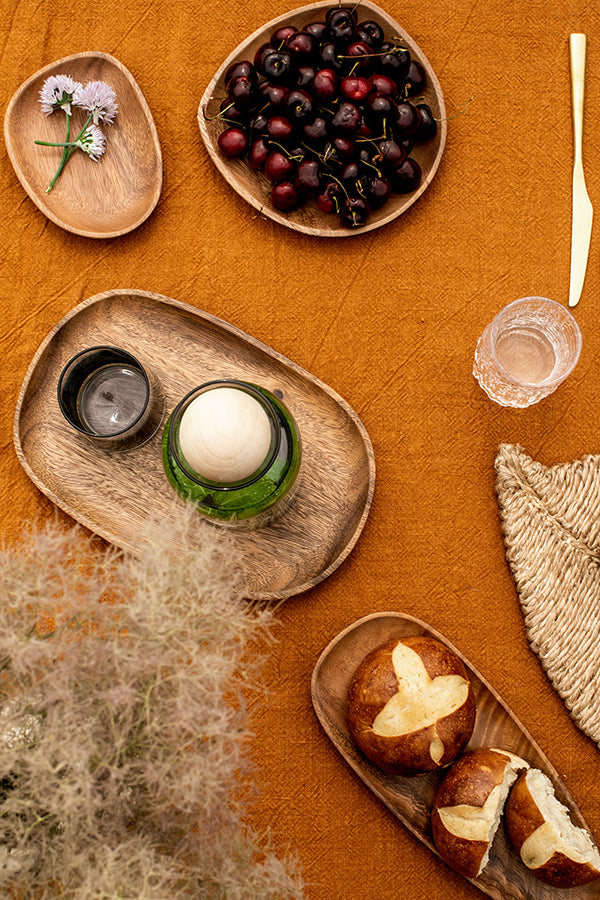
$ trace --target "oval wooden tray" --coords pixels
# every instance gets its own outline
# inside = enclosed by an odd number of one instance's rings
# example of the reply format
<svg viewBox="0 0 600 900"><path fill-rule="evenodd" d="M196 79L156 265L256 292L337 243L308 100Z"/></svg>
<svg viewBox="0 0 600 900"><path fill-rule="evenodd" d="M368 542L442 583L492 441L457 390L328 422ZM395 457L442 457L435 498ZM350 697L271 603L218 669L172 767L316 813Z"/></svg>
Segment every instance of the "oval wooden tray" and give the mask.
<svg viewBox="0 0 600 900"><path fill-rule="evenodd" d="M407 210L427 189L439 167L446 142L447 126L445 107L440 84L430 63L417 43L383 10L369 0L361 0L359 10L363 19L373 19L382 25L387 35L399 37L410 51L412 57L422 63L427 75L427 84L423 94L423 101L429 104L438 123L437 135L426 143L417 145L411 153L422 168L422 182L415 191L406 195L393 195L383 208L372 212L365 226L349 229L342 226L336 216L321 213L314 202L309 202L296 211L286 214L276 211L269 199L270 184L262 173L253 172L245 161L227 159L220 153L217 143L218 135L228 125L216 117L221 100L226 96L224 74L232 62L246 59L253 60L256 51L279 26L291 22L299 28L318 18L335 3L331 0L326 0L291 10L263 25L241 43L225 60L209 83L201 99L197 115L200 131L210 157L220 172L240 196L266 217L294 230L321 237L347 237L373 230L392 221Z"/></svg>
<svg viewBox="0 0 600 900"><path fill-rule="evenodd" d="M368 616L357 621L334 638L320 656L312 675L312 699L316 714L325 731L344 759L371 790L408 829L438 855L431 835L429 813L434 793L442 776L440 772L409 778L387 775L363 756L351 739L346 724L346 696L350 681L358 665L367 653L391 638L425 634L444 642L461 658L467 669L477 701L476 725L468 748L487 746L508 750L545 772L553 781L557 796L570 810L573 823L589 829L576 804L555 769L528 732L491 686L457 649L437 631L418 619L397 612L386 612ZM489 864L478 879L467 879L483 892L498 900L555 900L567 897L571 900L589 900L600 897L598 880L583 887L566 890L554 889L535 878L510 848L501 823L492 848Z"/></svg>
<svg viewBox="0 0 600 900"><path fill-rule="evenodd" d="M129 350L158 377L166 396L165 418L189 390L206 381L220 377L250 380L280 394L299 424L303 445L300 488L285 515L258 531L229 531L241 550L246 596L255 599L282 599L307 590L331 574L348 555L362 531L372 501L375 477L373 449L365 428L350 406L325 384L288 359L230 324L188 305L157 294L136 290L113 290L88 298L58 323L39 348L24 379L15 413L14 440L18 457L31 479L53 502L86 527L125 550L139 550L138 537L151 510L175 517L180 505L163 472L160 445L162 428L146 445L121 453L98 450L66 424L59 410L56 394L59 374L68 359L78 351L95 344L112 344Z"/></svg>
<svg viewBox="0 0 600 900"><path fill-rule="evenodd" d="M150 215L158 202L162 185L162 158L158 137L150 109L133 76L118 60L104 53L90 51L76 54L56 61L41 69L24 82L9 101L4 122L4 134L9 157L21 184L38 208L53 222L69 232L91 238L114 238L135 229ZM65 134L65 115L57 112L45 117L39 102L39 90L49 75L68 74L81 83L98 80L107 82L117 94L118 113L112 125L102 127L106 137L106 153L94 163L81 152L73 154L50 194L46 194L46 189L56 170L61 156L60 149L35 145L34 140L63 141ZM81 111L77 120L83 126L84 116Z"/></svg>

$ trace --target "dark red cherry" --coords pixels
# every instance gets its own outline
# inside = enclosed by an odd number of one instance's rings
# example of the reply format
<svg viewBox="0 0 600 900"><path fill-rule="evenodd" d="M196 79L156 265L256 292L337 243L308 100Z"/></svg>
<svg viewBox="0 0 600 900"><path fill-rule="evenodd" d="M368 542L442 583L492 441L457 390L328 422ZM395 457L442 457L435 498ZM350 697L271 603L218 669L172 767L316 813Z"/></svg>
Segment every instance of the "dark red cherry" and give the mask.
<svg viewBox="0 0 600 900"><path fill-rule="evenodd" d="M327 26L325 22L318 21L312 22L307 25L302 29L313 35L318 42L324 39L324 37L327 31Z"/></svg>
<svg viewBox="0 0 600 900"><path fill-rule="evenodd" d="M272 182L284 181L288 179L294 170L294 164L288 155L279 150L275 150L269 154L265 162L264 167L265 176Z"/></svg>
<svg viewBox="0 0 600 900"><path fill-rule="evenodd" d="M306 158L308 154L307 148L301 145L298 145L286 151L289 157L293 163L298 164Z"/></svg>
<svg viewBox="0 0 600 900"><path fill-rule="evenodd" d="M260 112L251 118L248 124L248 131L250 135L250 140L253 140L258 137L266 135L267 132L268 118L264 113Z"/></svg>
<svg viewBox="0 0 600 900"><path fill-rule="evenodd" d="M371 68L373 60L371 48L365 42L359 41L353 41L348 47L344 55L349 58L347 61L350 67L351 73L363 73L367 71Z"/></svg>
<svg viewBox="0 0 600 900"><path fill-rule="evenodd" d="M319 99L323 101L329 101L337 94L338 77L335 71L331 69L321 69L315 72L312 87L313 94Z"/></svg>
<svg viewBox="0 0 600 900"><path fill-rule="evenodd" d="M366 108L369 119L376 125L383 127L384 125L390 127L397 121L398 115L398 106L393 98L379 92L373 92L368 97L366 101Z"/></svg>
<svg viewBox="0 0 600 900"><path fill-rule="evenodd" d="M421 63L416 60L411 60L410 66L405 81L405 90L406 96L412 97L421 94L425 88L427 83L427 78L425 70Z"/></svg>
<svg viewBox="0 0 600 900"><path fill-rule="evenodd" d="M355 104L348 102L341 102L332 120L332 127L336 130L347 134L356 132L360 125L361 121L361 114Z"/></svg>
<svg viewBox="0 0 600 900"><path fill-rule="evenodd" d="M234 78L241 76L249 78L256 84L257 78L257 74L253 63L247 60L232 63L225 72L224 81L226 86Z"/></svg>
<svg viewBox="0 0 600 900"><path fill-rule="evenodd" d="M361 169L359 161L355 160L351 160L345 164L340 173L340 180L343 182L347 189L356 185L361 173Z"/></svg>
<svg viewBox="0 0 600 900"><path fill-rule="evenodd" d="M293 126L290 120L287 116L279 115L275 115L270 117L267 123L267 133L272 140L283 142L288 141L292 136L294 131Z"/></svg>
<svg viewBox="0 0 600 900"><path fill-rule="evenodd" d="M253 63L255 68L258 72L264 73L264 60L267 54L272 53L274 49L272 45L268 42L261 45L257 50L255 54Z"/></svg>
<svg viewBox="0 0 600 900"><path fill-rule="evenodd" d="M356 30L357 38L361 41L365 42L373 51L377 52L382 46L384 39L384 32L381 26L373 20L367 20L359 23Z"/></svg>
<svg viewBox="0 0 600 900"><path fill-rule="evenodd" d="M238 124L246 124L251 114L249 107L241 108L234 103L228 96L221 101L219 118L220 118L226 121Z"/></svg>
<svg viewBox="0 0 600 900"><path fill-rule="evenodd" d="M346 194L342 186L336 181L332 179L326 181L321 193L317 196L316 200L318 207L322 212L330 214L330 213L339 214L342 204L346 197Z"/></svg>
<svg viewBox="0 0 600 900"><path fill-rule="evenodd" d="M313 101L311 95L306 91L299 89L295 90L291 90L285 103L285 107L288 118L293 122L304 122L312 117L313 109Z"/></svg>
<svg viewBox="0 0 600 900"><path fill-rule="evenodd" d="M370 139L374 138L373 128L363 115L361 115L361 121L358 129L355 136L365 139ZM378 126L377 131L380 132L382 127ZM379 134L375 136L380 136Z"/></svg>
<svg viewBox="0 0 600 900"><path fill-rule="evenodd" d="M335 42L343 41L348 42L354 37L356 30L356 19L355 15L351 9L339 7L328 11L326 18L329 32Z"/></svg>
<svg viewBox="0 0 600 900"><path fill-rule="evenodd" d="M251 145L248 155L248 161L250 166L254 171L261 170L264 166L266 160L272 151L267 142L263 137L259 137Z"/></svg>
<svg viewBox="0 0 600 900"><path fill-rule="evenodd" d="M375 72L371 76L372 89L387 96L396 97L398 89L395 81L383 73Z"/></svg>
<svg viewBox="0 0 600 900"><path fill-rule="evenodd" d="M302 89L312 91L315 74L315 70L313 66L309 65L298 66L296 70L295 81L296 86Z"/></svg>
<svg viewBox="0 0 600 900"><path fill-rule="evenodd" d="M349 75L341 79L340 86L340 91L347 99L357 104L362 103L367 97L372 89L370 80L364 76L358 75Z"/></svg>
<svg viewBox="0 0 600 900"><path fill-rule="evenodd" d="M378 143L378 149L375 158L384 168L395 168L405 160L407 155L405 149L395 141L391 140L383 140Z"/></svg>
<svg viewBox="0 0 600 900"><path fill-rule="evenodd" d="M316 116L315 118L303 125L303 132L304 138L315 146L320 146L324 143L328 136L328 125L327 120L320 116Z"/></svg>
<svg viewBox="0 0 600 900"><path fill-rule="evenodd" d="M262 81L259 86L259 93L263 99L267 102L271 110L282 109L289 93L289 88L285 85L274 83L267 81Z"/></svg>
<svg viewBox="0 0 600 900"><path fill-rule="evenodd" d="M437 134L437 122L433 116L431 108L426 104L418 104L417 107L420 113L420 123L414 135L415 142L423 142L429 140Z"/></svg>
<svg viewBox="0 0 600 900"><path fill-rule="evenodd" d="M323 67L332 69L337 72L342 72L346 67L346 62L339 50L337 45L333 42L326 42L321 44L318 55Z"/></svg>
<svg viewBox="0 0 600 900"><path fill-rule="evenodd" d="M408 136L415 135L420 123L420 112L414 105L407 101L397 104L397 117L395 123L395 127L398 133Z"/></svg>
<svg viewBox="0 0 600 900"><path fill-rule="evenodd" d="M243 156L246 152L248 148L248 139L245 131L235 126L232 126L221 133L217 140L220 151L228 158L237 158Z"/></svg>
<svg viewBox="0 0 600 900"><path fill-rule="evenodd" d="M373 177L367 179L364 188L364 195L371 210L380 209L386 204L391 194L391 186L390 181L386 178L375 174Z"/></svg>
<svg viewBox="0 0 600 900"><path fill-rule="evenodd" d="M410 65L411 59L410 52L405 48L392 42L385 42L380 49L380 53L378 65L379 70L388 75L398 83L406 78Z"/></svg>
<svg viewBox="0 0 600 900"><path fill-rule="evenodd" d="M315 195L319 192L320 186L320 180L319 165L317 161L312 159L305 159L298 164L296 172L295 186L306 195Z"/></svg>
<svg viewBox="0 0 600 900"><path fill-rule="evenodd" d="M290 54L282 51L273 50L266 54L263 61L263 69L267 78L273 81L284 81L289 78L292 71L292 59Z"/></svg>
<svg viewBox="0 0 600 900"><path fill-rule="evenodd" d="M236 76L229 81L228 88L228 95L233 102L239 107L249 106L252 102L254 97L255 85L251 79L245 76Z"/></svg>
<svg viewBox="0 0 600 900"><path fill-rule="evenodd" d="M340 212L340 220L342 225L349 228L355 228L364 225L368 219L369 209L367 202L359 196L346 197L342 204Z"/></svg>
<svg viewBox="0 0 600 900"><path fill-rule="evenodd" d="M288 181L284 181L273 186L271 193L271 201L275 209L284 212L290 212L298 208L302 203L303 197L294 184Z"/></svg>
<svg viewBox="0 0 600 900"><path fill-rule="evenodd" d="M296 26L290 24L281 26L272 33L270 41L271 46L277 49L281 49L289 37L293 35L297 30Z"/></svg>
<svg viewBox="0 0 600 900"><path fill-rule="evenodd" d="M420 166L412 157L408 157L404 162L390 172L390 180L393 193L404 194L410 193L420 185L422 175Z"/></svg>
<svg viewBox="0 0 600 900"><path fill-rule="evenodd" d="M356 145L353 139L345 136L335 136L331 142L332 147L338 157L342 159L350 159L354 154Z"/></svg>
<svg viewBox="0 0 600 900"><path fill-rule="evenodd" d="M339 6L332 6L326 13L325 18L326 24L329 26L332 20L338 13L342 12L350 16L356 24L356 14L354 6L343 7Z"/></svg>
<svg viewBox="0 0 600 900"><path fill-rule="evenodd" d="M317 48L317 42L314 36L308 32L304 31L297 31L288 37L285 42L285 50L292 55L292 58L298 62L303 62L309 60L313 55Z"/></svg>

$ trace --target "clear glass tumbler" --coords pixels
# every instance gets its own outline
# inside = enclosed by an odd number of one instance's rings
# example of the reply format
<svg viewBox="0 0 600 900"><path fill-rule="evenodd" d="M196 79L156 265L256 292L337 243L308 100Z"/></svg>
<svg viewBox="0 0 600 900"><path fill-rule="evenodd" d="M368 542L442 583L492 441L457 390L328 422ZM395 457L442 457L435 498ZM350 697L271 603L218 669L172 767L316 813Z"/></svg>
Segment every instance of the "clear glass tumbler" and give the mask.
<svg viewBox="0 0 600 900"><path fill-rule="evenodd" d="M132 449L146 442L156 433L162 421L164 410L164 397L157 379L129 351L109 346L95 346L82 351L70 359L60 374L57 391L60 410L68 423L97 447L108 451Z"/></svg>
<svg viewBox="0 0 600 900"><path fill-rule="evenodd" d="M552 393L574 369L580 357L582 338L578 323L566 307L552 300L540 297L528 297L513 301L501 310L485 329L477 344L473 369L473 375L490 398L502 406L520 408L528 407Z"/></svg>

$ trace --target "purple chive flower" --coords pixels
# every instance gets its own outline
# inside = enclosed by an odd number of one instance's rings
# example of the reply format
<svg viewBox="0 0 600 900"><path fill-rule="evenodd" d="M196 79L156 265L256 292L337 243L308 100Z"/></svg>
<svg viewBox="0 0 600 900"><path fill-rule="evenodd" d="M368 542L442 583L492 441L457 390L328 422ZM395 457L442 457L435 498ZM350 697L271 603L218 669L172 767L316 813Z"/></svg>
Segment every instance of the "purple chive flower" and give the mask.
<svg viewBox="0 0 600 900"><path fill-rule="evenodd" d="M67 115L71 116L71 103L74 102L74 94L83 86L78 82L66 75L52 75L47 78L39 92L40 101L44 115L50 115L57 109L62 108Z"/></svg>
<svg viewBox="0 0 600 900"><path fill-rule="evenodd" d="M105 153L105 138L103 133L100 128L93 124L90 124L76 142L76 146L85 152L92 160L96 161Z"/></svg>
<svg viewBox="0 0 600 900"><path fill-rule="evenodd" d="M93 81L83 86L79 85L72 100L76 106L84 108L91 114L93 124L98 125L101 121L111 125L118 111L115 91L103 81Z"/></svg>

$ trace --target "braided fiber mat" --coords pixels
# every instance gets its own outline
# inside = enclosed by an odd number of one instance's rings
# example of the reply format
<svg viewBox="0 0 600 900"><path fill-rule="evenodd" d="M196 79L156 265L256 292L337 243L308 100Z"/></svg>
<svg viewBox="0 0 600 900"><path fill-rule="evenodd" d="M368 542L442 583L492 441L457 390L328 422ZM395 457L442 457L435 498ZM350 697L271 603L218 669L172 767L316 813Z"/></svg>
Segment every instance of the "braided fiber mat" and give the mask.
<svg viewBox="0 0 600 900"><path fill-rule="evenodd" d="M553 686L565 703L574 721L585 734L600 744L600 456L587 456L578 461L546 467L528 457L518 445L501 444L496 459L496 486L507 558L515 581L525 619L526 632L531 648L537 655Z"/></svg>

